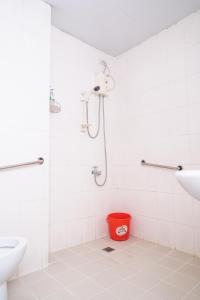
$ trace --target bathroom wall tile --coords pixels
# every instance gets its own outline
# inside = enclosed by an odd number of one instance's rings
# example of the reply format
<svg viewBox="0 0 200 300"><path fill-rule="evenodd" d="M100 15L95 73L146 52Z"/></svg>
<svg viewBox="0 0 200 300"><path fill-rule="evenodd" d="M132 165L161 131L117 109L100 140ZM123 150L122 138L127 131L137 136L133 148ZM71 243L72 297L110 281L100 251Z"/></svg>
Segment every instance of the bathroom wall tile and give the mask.
<svg viewBox="0 0 200 300"><path fill-rule="evenodd" d="M155 198L156 206L155 204L156 210L156 215L155 213L156 218L157 218L164 221L172 221L174 220L173 207L173 203L174 199L173 194L163 193L155 193Z"/></svg>
<svg viewBox="0 0 200 300"><path fill-rule="evenodd" d="M127 135L123 140L124 146L120 147L115 159L122 151L126 155L124 162L128 167L123 166L123 157L119 159L121 166L119 180L119 189L124 195L124 209L128 209L134 217L132 221L132 233L139 237L159 241L159 243L194 254L194 235L199 225L199 211L198 206L192 198L188 195L177 181L174 172L170 170L144 167L140 166L141 159L155 163L175 166L181 165L186 169L199 169L199 153L200 149L199 140L199 100L200 96L199 83L200 66L199 61L199 12L196 12L158 35L129 51L118 59L117 63L121 71L120 78L124 78L125 74L129 77L125 84L119 85L120 93L119 101L126 93L127 106L121 101L122 112L126 109L132 117L126 122L126 127L132 129L132 137ZM119 127L124 128L120 124L123 120L120 109L116 111L119 117ZM195 235L195 241L199 239ZM130 146L129 150L126 145Z"/></svg>
<svg viewBox="0 0 200 300"><path fill-rule="evenodd" d="M186 194L187 195L175 195L173 201L174 199L174 214L175 222L191 226L195 225L194 224L193 207L194 199L190 196Z"/></svg>
<svg viewBox="0 0 200 300"><path fill-rule="evenodd" d="M80 99L81 92L91 87L91 84L94 80L94 70L96 70L96 64L100 57L108 62L114 76L115 72L112 67L115 59L87 45L52 27L51 62L52 71L51 78L51 84L55 91L56 98L61 103L62 111L59 115L50 114L50 124L51 134L50 138L51 158L50 184L51 188L50 223L50 236L53 236L54 248L60 248L62 243L71 246L94 239L96 235L101 236L107 232L102 218L112 209L112 191L116 187L118 178L113 166L109 164L108 172L109 174L106 186L102 188L97 188L94 182L94 178L91 174L92 166L98 165L102 171L102 175L99 179L100 183L103 179L104 173L104 168L103 136L101 135L95 140L89 139L87 133L81 133L82 111L83 108ZM110 150L111 138L116 137L118 133L113 125L116 120L114 112L107 120L108 160L110 164L112 154ZM97 101L90 101L89 111L90 122L92 125L91 130L96 130ZM114 98L117 95L111 94L109 102L105 101L106 111L114 111ZM61 242L55 236L54 229L59 227L62 234ZM66 90L66 81L71 82ZM74 56L74 51L78 54Z"/></svg>
<svg viewBox="0 0 200 300"><path fill-rule="evenodd" d="M175 227L175 237L176 249L180 250L184 252L191 253L191 254L194 253L194 232L193 228L188 226L176 224Z"/></svg>
<svg viewBox="0 0 200 300"><path fill-rule="evenodd" d="M192 104L199 104L200 102L200 74L197 75L189 77L187 81L187 88L189 103Z"/></svg>
<svg viewBox="0 0 200 300"><path fill-rule="evenodd" d="M200 212L200 202L198 201L195 200L197 199L193 199L193 208L192 206L193 212L193 225L199 228L200 228L200 220L199 216Z"/></svg>
<svg viewBox="0 0 200 300"><path fill-rule="evenodd" d="M59 224L59 217L62 222L62 231L65 235L66 243L70 245L94 238L94 225L95 227L95 237L99 238L107 235L106 215L110 212L117 211L126 211L132 214L132 231L134 235L154 241L192 253L194 249L194 232L199 225L198 216L198 208L191 199L177 182L173 171L144 167L139 164L142 159L151 162L173 165L182 165L186 168L198 168L199 160L199 140L198 135L200 126L198 113L199 109L199 77L200 70L198 62L199 44L199 11L114 60L117 71L115 75L117 85L107 105L107 111L114 111L108 122L107 129L109 172L107 185L103 188L96 188L90 174L91 168L94 164L98 164L103 170L103 160L102 137L97 141L88 140L87 134L80 134L81 105L77 101L81 91L90 84L93 74L93 70L97 57L103 53L87 50L78 42L77 51L82 51L85 61L73 60L74 70L71 75L65 67L72 63L70 56L66 56L65 52L72 53L74 48L71 44L71 38L53 28L53 39L65 43L66 48L60 49L59 43L53 45L53 68L52 83L58 92L58 98L62 102L63 112L59 117L51 116L51 145L52 149L51 170L51 221L53 225ZM61 79L60 73L72 82L66 94L66 85ZM91 105L91 120L96 122L96 113L95 106ZM63 54L59 63L56 58L59 50ZM113 61L110 57L104 57L112 65ZM76 69L85 69L77 75ZM77 76L81 79L77 87ZM67 225L74 234L68 232ZM195 244L197 239L195 234Z"/></svg>
<svg viewBox="0 0 200 300"><path fill-rule="evenodd" d="M133 223L132 227L134 237L135 236L144 239L154 242L158 241L158 230L157 223L155 219L148 218L146 217L138 216L133 219Z"/></svg>
<svg viewBox="0 0 200 300"><path fill-rule="evenodd" d="M195 228L194 237L194 249L195 247L194 254L199 257L200 257L200 230L199 228ZM195 264L196 266L196 263Z"/></svg>
<svg viewBox="0 0 200 300"><path fill-rule="evenodd" d="M50 227L51 236L50 243L50 252L54 252L62 249L66 247L66 224L64 223L58 224L58 223Z"/></svg>
<svg viewBox="0 0 200 300"><path fill-rule="evenodd" d="M171 222L159 221L158 226L158 243L160 243L162 245L169 247L174 247L175 239L174 227L174 223Z"/></svg>
<svg viewBox="0 0 200 300"><path fill-rule="evenodd" d="M84 229L84 233L83 236L84 242L88 242L96 239L96 238L95 217L93 217L85 219Z"/></svg>
<svg viewBox="0 0 200 300"><path fill-rule="evenodd" d="M200 63L198 59L198 55L200 47L200 45L198 44L194 46L188 46L185 51L186 69L186 74L189 75L198 75L196 74L200 73Z"/></svg>
<svg viewBox="0 0 200 300"><path fill-rule="evenodd" d="M96 239L104 237L108 235L108 229L106 220L106 216L101 216L103 217L98 216L100 217L96 217Z"/></svg>
<svg viewBox="0 0 200 300"><path fill-rule="evenodd" d="M171 81L176 80L182 78L185 70L185 55L184 48L182 45L175 47L171 47L171 44L169 44L167 50L167 69L169 78Z"/></svg>
<svg viewBox="0 0 200 300"><path fill-rule="evenodd" d="M200 41L200 36L199 38L200 33L200 29L199 31L200 25L200 14L198 10L196 13L190 16L185 19L185 39L187 44L192 45L198 44Z"/></svg>
<svg viewBox="0 0 200 300"><path fill-rule="evenodd" d="M200 121L198 116L198 112L200 108L200 104L193 104L189 107L188 111L189 127L189 133L192 134L198 133L199 135L200 131Z"/></svg>
<svg viewBox="0 0 200 300"><path fill-rule="evenodd" d="M69 223L68 221L68 229L66 233L67 242L67 246L70 247L78 245L83 243L84 242L85 224L84 219L77 219L73 220L72 219Z"/></svg>
<svg viewBox="0 0 200 300"><path fill-rule="evenodd" d="M1 96L4 100L2 104L2 109L0 113L1 159L0 165L13 164L23 162L33 161L40 157L44 157L44 164L41 166L31 166L1 173L1 189L0 196L2 200L0 215L0 235L23 236L28 240L28 246L24 258L16 275L21 275L43 267L46 264L48 255L48 217L49 205L48 201L49 193L49 120L48 104L49 88L50 20L50 8L44 3L37 1L20 1L16 0L15 2L9 1L5 4L1 3L1 40L3 47L1 47L0 64L1 64L0 77L2 84Z"/></svg>

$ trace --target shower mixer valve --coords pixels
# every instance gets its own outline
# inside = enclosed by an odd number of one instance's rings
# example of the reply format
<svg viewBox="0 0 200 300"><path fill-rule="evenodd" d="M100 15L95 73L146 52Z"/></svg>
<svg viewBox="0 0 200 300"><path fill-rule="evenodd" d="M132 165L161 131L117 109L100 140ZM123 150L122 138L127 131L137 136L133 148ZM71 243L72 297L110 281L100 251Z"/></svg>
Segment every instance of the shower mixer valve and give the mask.
<svg viewBox="0 0 200 300"><path fill-rule="evenodd" d="M92 175L96 176L100 176L101 175L101 171L98 170L98 166L93 166L92 169L92 173L91 171Z"/></svg>

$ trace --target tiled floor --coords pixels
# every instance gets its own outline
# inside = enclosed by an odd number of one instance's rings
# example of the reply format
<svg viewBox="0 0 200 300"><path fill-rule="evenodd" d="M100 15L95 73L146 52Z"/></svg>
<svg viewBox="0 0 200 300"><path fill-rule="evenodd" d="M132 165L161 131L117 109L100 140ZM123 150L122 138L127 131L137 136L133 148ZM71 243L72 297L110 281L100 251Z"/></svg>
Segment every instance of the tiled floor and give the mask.
<svg viewBox="0 0 200 300"><path fill-rule="evenodd" d="M105 238L79 246L54 253L51 257L49 267L44 270L33 273L9 283L9 300L109 300L177 300L181 299L190 300L200 300L200 259L196 258L184 253L180 252L146 241L132 238L128 241L124 242L115 242ZM109 245L117 250L108 253L101 250Z"/></svg>

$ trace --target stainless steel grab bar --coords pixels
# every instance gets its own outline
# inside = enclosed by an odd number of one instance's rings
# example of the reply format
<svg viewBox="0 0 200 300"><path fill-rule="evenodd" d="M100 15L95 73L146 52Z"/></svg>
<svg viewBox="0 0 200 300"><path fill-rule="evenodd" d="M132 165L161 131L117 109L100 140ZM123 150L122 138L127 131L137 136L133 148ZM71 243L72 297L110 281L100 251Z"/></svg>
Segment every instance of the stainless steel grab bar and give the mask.
<svg viewBox="0 0 200 300"><path fill-rule="evenodd" d="M2 171L8 169L16 168L26 166L39 164L40 165L44 163L44 159L42 157L38 158L38 160L29 162L22 163L9 165L8 165L0 167L0 171Z"/></svg>
<svg viewBox="0 0 200 300"><path fill-rule="evenodd" d="M147 166L162 168L168 169L181 171L183 168L181 165L175 167L171 166L169 166L158 164L148 163L144 160L142 160L141 163L142 165Z"/></svg>

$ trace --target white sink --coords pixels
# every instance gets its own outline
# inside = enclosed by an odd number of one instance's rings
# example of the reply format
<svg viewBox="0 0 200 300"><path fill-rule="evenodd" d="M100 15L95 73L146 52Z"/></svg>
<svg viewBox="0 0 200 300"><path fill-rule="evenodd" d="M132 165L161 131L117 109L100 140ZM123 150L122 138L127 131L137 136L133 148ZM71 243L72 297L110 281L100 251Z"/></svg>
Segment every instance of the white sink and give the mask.
<svg viewBox="0 0 200 300"><path fill-rule="evenodd" d="M195 198L200 201L200 170L187 170L183 171L177 171L176 174L175 173L177 179L182 186L189 194Z"/></svg>

